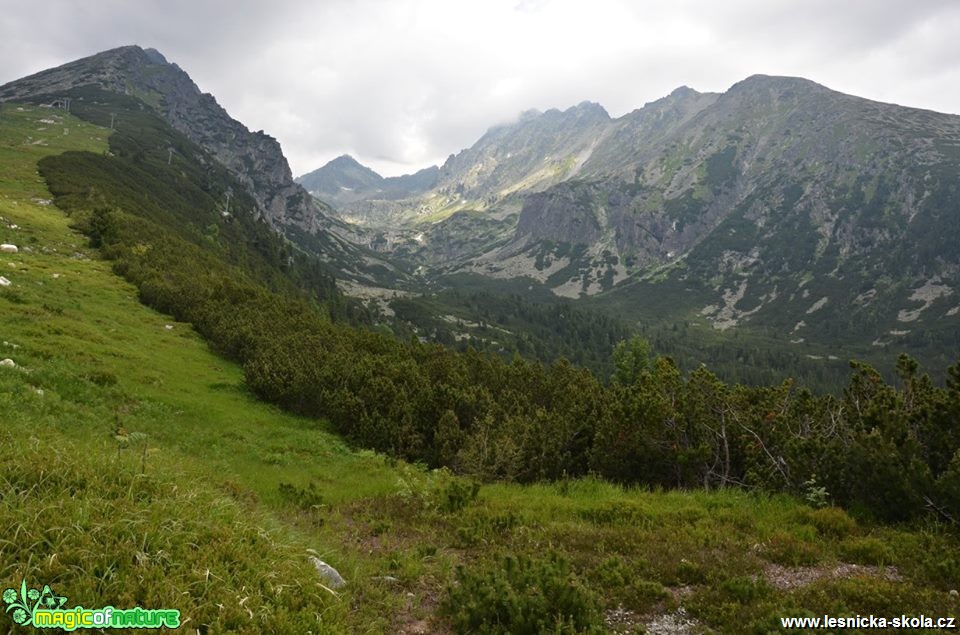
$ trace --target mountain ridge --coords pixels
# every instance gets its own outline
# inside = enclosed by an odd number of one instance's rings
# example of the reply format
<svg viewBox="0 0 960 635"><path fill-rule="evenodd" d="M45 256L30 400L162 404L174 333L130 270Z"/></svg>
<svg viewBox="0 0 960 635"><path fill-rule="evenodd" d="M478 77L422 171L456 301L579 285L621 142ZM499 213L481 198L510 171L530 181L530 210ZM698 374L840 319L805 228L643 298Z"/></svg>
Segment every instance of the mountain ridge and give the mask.
<svg viewBox="0 0 960 635"><path fill-rule="evenodd" d="M155 49L144 49L136 45L128 45L101 52L0 86L0 98L7 100L55 93L87 85L96 85L108 91L136 96L157 109L178 131L208 150L246 185L258 202L261 214L275 226L291 223L313 230L318 230L313 203L294 182L289 166L276 139L261 131L254 132L230 117L211 94L202 92L189 75Z"/></svg>
<svg viewBox="0 0 960 635"><path fill-rule="evenodd" d="M69 91L91 86L140 100L142 107L152 108L176 130L207 151L233 174L256 201L257 215L304 250L340 267L342 277L376 284L382 271L389 271L388 279L395 280L399 272L354 241L354 232L332 216L329 206L314 199L296 182L278 141L263 131L252 131L229 115L211 94L202 92L186 72L155 49L144 49L137 45L128 45L101 52L0 86L0 100L28 99L52 101ZM123 126L122 117L115 125Z"/></svg>
<svg viewBox="0 0 960 635"><path fill-rule="evenodd" d="M723 93L700 93L686 86L613 120L590 108L527 112L513 123L491 128L475 144L445 161L435 189L404 201L360 201L354 204L383 250L410 258L439 280L450 274L474 273L492 279L529 278L561 296L587 298L648 321L694 322L720 332L747 328L796 346L812 342L858 350L863 355L895 345L937 357L934 364L950 361L944 351L956 346L957 295L960 290L960 202L951 184L960 170L960 116L889 104L851 96L803 78L752 74Z"/></svg>

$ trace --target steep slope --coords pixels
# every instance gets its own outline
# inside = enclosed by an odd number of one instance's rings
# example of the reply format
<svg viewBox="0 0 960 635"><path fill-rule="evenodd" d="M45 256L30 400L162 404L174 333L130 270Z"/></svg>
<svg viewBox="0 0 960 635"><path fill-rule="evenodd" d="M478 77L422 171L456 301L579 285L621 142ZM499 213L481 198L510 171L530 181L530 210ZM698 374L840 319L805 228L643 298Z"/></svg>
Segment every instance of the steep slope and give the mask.
<svg viewBox="0 0 960 635"><path fill-rule="evenodd" d="M323 458L323 469L343 480L342 502L392 491L397 477L378 460L353 453L321 423L289 415L252 399L243 387L243 370L220 357L186 324L141 305L136 288L123 280L71 225L78 221L50 203L53 195L38 176L38 160L65 152L106 153L110 130L52 110L18 103L5 108L0 125L0 242L19 245L18 254L0 253L0 272L11 284L0 288L0 358L10 358L17 366L0 366L0 408L4 412L0 443L0 526L8 537L0 569L2 587L51 585L74 605L179 609L183 624L211 632L257 630L276 632L343 632L354 620L321 584L306 549L319 550L339 564L344 555L335 537L306 533L289 521L290 509L278 494L279 482L305 484L317 466L275 457L310 455ZM274 577L289 590L282 594L263 582ZM7 610L0 629L15 628ZM373 627L381 616L363 618Z"/></svg>
<svg viewBox="0 0 960 635"><path fill-rule="evenodd" d="M100 53L0 86L0 100L21 100L50 103L73 96L72 108L81 106L84 99L94 99L89 89L96 88L111 94L129 96L156 112L176 130L208 152L213 159L228 169L256 203L256 213L278 231L288 235L303 248L333 264L343 276L359 280L376 281L370 270L392 270L369 252L350 242L348 236L328 216L329 208L311 198L305 190L294 182L289 166L277 141L262 131L252 132L228 115L212 95L202 92L188 75L176 64L170 63L157 51L136 46L125 46ZM125 124L122 114L114 113L108 124L121 129ZM169 152L168 159L172 161L178 148L154 148L158 152ZM227 202L235 192L223 192Z"/></svg>
<svg viewBox="0 0 960 635"><path fill-rule="evenodd" d="M575 177L604 136L611 118L599 104L584 102L563 112L553 109L543 113L528 111L521 116L518 122L493 128L471 147L449 158L441 168L437 189L440 193L470 201L480 201L489 206L517 191L536 191L560 181Z"/></svg>
<svg viewBox="0 0 960 635"><path fill-rule="evenodd" d="M890 345L947 360L941 349L957 351L957 289L960 284L960 203L952 183L960 169L960 117L883 104L840 94L806 80L757 76L739 83L651 149L629 177L621 172L583 182L568 182L526 198L512 242L486 258L488 269L519 253L528 262L558 260L557 244L579 252L549 284L565 294L597 293L632 275L633 283L613 290L610 302L642 311L642 304L663 305L659 298L671 297L673 319L705 319L720 330L748 324L787 341L833 343L842 359L847 346L884 348Z"/></svg>
<svg viewBox="0 0 960 635"><path fill-rule="evenodd" d="M359 191L344 191L353 187L348 173L343 171L349 164L339 159L311 174L319 177L340 173L339 179L334 177L325 193L315 188L320 198L332 202L341 215L366 225L394 228L409 223L437 222L461 210L487 210L497 217L519 210L519 201L514 194L540 190L577 175L606 132L610 119L605 110L597 104L585 102L566 111L552 110L545 112L527 111L515 122L492 128L472 146L448 158L442 166L427 168L412 175L371 181ZM324 193L333 198L324 199Z"/></svg>
<svg viewBox="0 0 960 635"><path fill-rule="evenodd" d="M126 46L100 53L0 86L0 99L10 100L62 93L81 86L95 85L110 92L132 95L152 106L176 129L207 150L221 163L230 169L251 191L265 217L277 226L293 222L308 227L315 226L315 213L301 189L294 184L289 167L277 141L262 131L252 132L229 116L212 95L202 92L180 67L167 61L158 51L133 46Z"/></svg>

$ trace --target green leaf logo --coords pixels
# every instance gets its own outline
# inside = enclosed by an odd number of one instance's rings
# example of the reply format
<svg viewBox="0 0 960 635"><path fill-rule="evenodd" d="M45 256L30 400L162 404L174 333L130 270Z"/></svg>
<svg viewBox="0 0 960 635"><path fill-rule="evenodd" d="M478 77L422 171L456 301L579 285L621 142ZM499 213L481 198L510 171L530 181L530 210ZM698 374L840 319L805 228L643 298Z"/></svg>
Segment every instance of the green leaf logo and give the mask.
<svg viewBox="0 0 960 635"><path fill-rule="evenodd" d="M22 626L29 626L33 621L34 612L39 608L48 609L62 609L68 599L64 596L57 596L48 584L41 589L28 588L25 580L23 580L19 592L12 588L5 589L2 594L2 600L7 605L5 612L10 614L15 623Z"/></svg>

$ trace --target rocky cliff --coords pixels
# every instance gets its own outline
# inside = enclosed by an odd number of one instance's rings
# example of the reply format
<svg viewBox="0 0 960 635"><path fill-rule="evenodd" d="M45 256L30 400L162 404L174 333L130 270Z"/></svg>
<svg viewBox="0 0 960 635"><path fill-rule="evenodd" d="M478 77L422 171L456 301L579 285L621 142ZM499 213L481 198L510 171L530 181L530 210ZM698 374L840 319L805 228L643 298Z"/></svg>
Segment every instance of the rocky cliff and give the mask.
<svg viewBox="0 0 960 635"><path fill-rule="evenodd" d="M138 46L125 46L100 53L0 86L0 99L11 100L46 95L53 97L59 92L82 86L95 85L110 91L132 95L153 107L176 129L207 150L245 184L257 202L263 217L276 227L291 225L312 233L325 225L307 192L294 182L290 169L277 140L261 131L253 132L229 116L212 95L201 91L186 72L153 49L143 49Z"/></svg>

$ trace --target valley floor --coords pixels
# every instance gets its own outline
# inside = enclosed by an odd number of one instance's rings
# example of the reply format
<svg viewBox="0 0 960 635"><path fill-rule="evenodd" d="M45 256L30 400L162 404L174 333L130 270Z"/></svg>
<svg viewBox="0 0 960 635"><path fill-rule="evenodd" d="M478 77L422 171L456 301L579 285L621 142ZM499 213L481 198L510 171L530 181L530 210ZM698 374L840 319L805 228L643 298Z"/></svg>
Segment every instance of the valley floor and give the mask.
<svg viewBox="0 0 960 635"><path fill-rule="evenodd" d="M349 447L324 422L295 417L259 402L244 388L242 370L212 353L187 324L178 323L139 304L135 288L118 278L55 206L35 167L40 157L67 150L105 151L108 132L56 111L6 105L0 123L0 241L18 245L18 254L0 254L0 273L11 285L0 288L0 355L17 365L0 367L0 586L49 585L75 605L181 609L184 632L381 633L525 632L765 632L781 629L779 617L810 615L958 615L960 602L950 591L960 586L960 540L938 525L878 526L834 508L816 509L792 498L736 491L662 492L625 489L592 478L531 486L481 485ZM335 590L318 575L309 557L319 557L339 570L347 584ZM568 616L562 625L550 620L551 606ZM9 612L0 618L0 632L12 625Z"/></svg>

